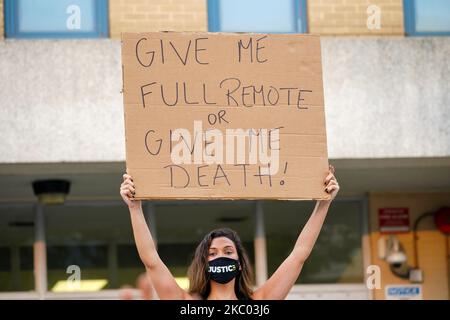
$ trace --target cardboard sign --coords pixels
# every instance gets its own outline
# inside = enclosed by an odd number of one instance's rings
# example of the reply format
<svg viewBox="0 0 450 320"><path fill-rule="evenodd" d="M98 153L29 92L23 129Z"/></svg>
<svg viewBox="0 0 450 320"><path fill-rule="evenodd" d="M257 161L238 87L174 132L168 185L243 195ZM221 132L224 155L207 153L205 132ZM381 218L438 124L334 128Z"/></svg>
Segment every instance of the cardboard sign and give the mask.
<svg viewBox="0 0 450 320"><path fill-rule="evenodd" d="M126 33L122 35L123 90L125 118L127 172L134 178L137 199L329 199L330 195L324 191L324 179L328 172L328 163L322 76L320 38L316 36L294 34L290 35L195 33L160 32L156 33Z"/></svg>
<svg viewBox="0 0 450 320"><path fill-rule="evenodd" d="M385 234L394 233L409 232L410 228L409 209L407 208L380 208L379 211L379 224L380 232Z"/></svg>

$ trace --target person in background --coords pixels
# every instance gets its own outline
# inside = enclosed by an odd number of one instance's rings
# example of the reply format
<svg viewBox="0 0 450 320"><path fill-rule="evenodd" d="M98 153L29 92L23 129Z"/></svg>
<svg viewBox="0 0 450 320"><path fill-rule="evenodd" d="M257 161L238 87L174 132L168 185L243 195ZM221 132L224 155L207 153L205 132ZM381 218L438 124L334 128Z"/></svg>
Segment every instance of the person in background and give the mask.
<svg viewBox="0 0 450 320"><path fill-rule="evenodd" d="M144 300L152 300L156 299L156 294L155 296L154 288L151 282L150 276L145 273L143 273L138 276L136 283L136 286L140 291L141 298Z"/></svg>
<svg viewBox="0 0 450 320"><path fill-rule="evenodd" d="M119 300L136 300L134 299L150 300L157 299L155 294L153 285L152 285L150 277L146 273L142 273L136 278L136 289L130 286L131 285L125 285L120 288L119 295ZM136 296L136 290L140 290L138 296Z"/></svg>

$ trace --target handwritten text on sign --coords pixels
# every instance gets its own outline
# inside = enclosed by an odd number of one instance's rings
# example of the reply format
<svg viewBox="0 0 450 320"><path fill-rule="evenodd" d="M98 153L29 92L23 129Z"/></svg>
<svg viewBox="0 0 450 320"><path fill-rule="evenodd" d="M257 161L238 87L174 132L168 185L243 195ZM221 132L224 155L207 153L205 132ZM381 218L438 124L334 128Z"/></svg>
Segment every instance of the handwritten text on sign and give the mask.
<svg viewBox="0 0 450 320"><path fill-rule="evenodd" d="M136 183L136 198L269 198L292 199L322 199L328 197L322 186L328 165L327 155L319 38L311 36L288 35L167 33L146 33L142 34L124 34L122 41L127 168Z"/></svg>

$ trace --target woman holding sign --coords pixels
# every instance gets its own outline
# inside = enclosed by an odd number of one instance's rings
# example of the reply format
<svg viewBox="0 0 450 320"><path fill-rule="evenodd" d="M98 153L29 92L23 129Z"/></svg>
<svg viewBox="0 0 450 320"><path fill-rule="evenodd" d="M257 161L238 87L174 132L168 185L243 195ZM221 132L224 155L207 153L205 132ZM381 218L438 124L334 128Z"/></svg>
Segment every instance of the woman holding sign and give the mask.
<svg viewBox="0 0 450 320"><path fill-rule="evenodd" d="M331 194L331 199L318 201L308 221L301 232L291 253L266 282L253 292L251 282L251 268L247 254L238 235L230 229L220 229L214 230L207 234L198 246L188 272L190 283L189 292L184 291L177 283L167 267L160 258L157 251L142 211L141 201L134 200L135 189L132 177L124 173L120 190L120 194L129 208L136 245L141 259L145 266L160 299L193 299L226 300L248 299L259 300L266 299L270 300L285 299L298 277L306 260L310 254L318 237L332 200L336 197L339 190L339 186L334 175L334 168L330 166L329 172L324 181L325 191Z"/></svg>

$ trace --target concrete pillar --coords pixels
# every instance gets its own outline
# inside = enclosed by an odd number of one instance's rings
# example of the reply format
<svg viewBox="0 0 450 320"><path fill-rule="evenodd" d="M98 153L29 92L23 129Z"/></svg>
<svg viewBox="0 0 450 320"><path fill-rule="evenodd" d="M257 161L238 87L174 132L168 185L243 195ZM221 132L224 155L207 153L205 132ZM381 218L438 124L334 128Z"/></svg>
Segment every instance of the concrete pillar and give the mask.
<svg viewBox="0 0 450 320"><path fill-rule="evenodd" d="M44 299L45 295L47 291L47 259L46 250L45 227L45 223L44 208L42 204L38 203L35 208L35 239L33 247L34 261L34 269L35 285L35 289L41 299Z"/></svg>
<svg viewBox="0 0 450 320"><path fill-rule="evenodd" d="M262 202L258 201L256 202L255 221L255 233L254 242L255 262L255 266L256 286L258 287L265 283L268 277L267 270L267 252L265 231L264 220L264 214L263 209Z"/></svg>

